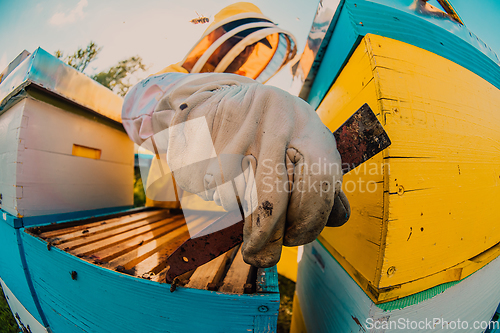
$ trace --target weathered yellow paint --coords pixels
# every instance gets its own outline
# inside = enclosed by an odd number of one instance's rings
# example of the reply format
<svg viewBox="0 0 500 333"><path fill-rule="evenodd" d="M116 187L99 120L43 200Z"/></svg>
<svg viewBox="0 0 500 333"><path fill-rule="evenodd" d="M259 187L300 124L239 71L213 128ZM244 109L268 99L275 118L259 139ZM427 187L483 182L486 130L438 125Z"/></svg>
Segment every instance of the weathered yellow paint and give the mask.
<svg viewBox="0 0 500 333"><path fill-rule="evenodd" d="M101 155L101 149L93 148L75 144L73 144L72 153L72 155L80 157L83 157L93 159L100 159Z"/></svg>
<svg viewBox="0 0 500 333"><path fill-rule="evenodd" d="M298 253L298 247L282 247L282 250L280 260L277 265L278 273L295 282L296 282L297 278L297 273L298 263L297 259Z"/></svg>
<svg viewBox="0 0 500 333"><path fill-rule="evenodd" d="M467 277L476 271L481 268L500 255L500 244L497 245L474 257L464 261L454 266L424 278L397 285L393 285L383 288L378 288L360 274L358 270L349 262L328 242L320 235L318 239L339 263L344 269L356 282L374 302L378 304L395 300L402 297L408 296L429 288L424 286L435 286L443 283L461 280Z"/></svg>
<svg viewBox="0 0 500 333"><path fill-rule="evenodd" d="M500 130L500 91L477 75L446 59L412 45L375 35L366 35L318 109L318 114L331 130L335 129L366 101L379 118L392 141L391 146L368 162L365 170L359 170L363 165L344 176L344 188L353 208L350 222L339 228L326 228L320 240L373 300L381 302L412 294L445 282L463 279L496 257L500 253L496 246L500 241L497 204L500 200ZM374 193L360 193L363 187L345 188L349 183L366 184L370 179L378 185Z"/></svg>
<svg viewBox="0 0 500 333"><path fill-rule="evenodd" d="M325 228L322 234L324 240L333 245L346 261L352 263L356 268L356 274L361 275L363 280L374 281L379 261L383 227L383 174L381 170L383 166L383 154L378 154L343 177L343 189L350 202L352 210L349 222L338 228ZM353 54L350 60L320 106L317 111L323 122L333 131L341 125L360 107L366 102L377 115L379 111L375 82L372 71L372 65L368 54L364 48L358 48ZM373 183L377 184L375 193L370 193L365 187L370 182L370 191L373 191ZM362 191L356 190L361 181L364 185ZM352 185L356 184L356 188Z"/></svg>
<svg viewBox="0 0 500 333"><path fill-rule="evenodd" d="M296 292L295 292L293 300L293 314L291 322L290 331L290 333L307 333L307 329L305 323L302 313L298 296Z"/></svg>

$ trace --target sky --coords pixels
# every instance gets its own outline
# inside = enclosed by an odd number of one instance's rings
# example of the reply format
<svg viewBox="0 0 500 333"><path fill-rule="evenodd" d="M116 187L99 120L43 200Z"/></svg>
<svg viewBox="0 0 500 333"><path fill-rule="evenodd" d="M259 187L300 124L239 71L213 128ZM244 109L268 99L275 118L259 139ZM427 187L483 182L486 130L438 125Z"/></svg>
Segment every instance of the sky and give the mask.
<svg viewBox="0 0 500 333"><path fill-rule="evenodd" d="M145 77L181 60L199 38L208 25L204 24L193 25L190 20L201 15L212 18L218 11L237 0L105 0L0 0L0 12L3 16L0 20L0 71L24 49L32 52L39 46L51 53L60 50L67 54L72 53L79 47L85 47L91 40L103 48L98 57L85 72L91 74L107 69L121 60L137 55L141 56L149 70L139 75ZM304 49L305 43L319 0L248 0L258 6L263 12L283 29L290 31L296 38L299 52ZM496 0L471 1L467 0L451 0L452 3L468 28L500 55L500 1ZM291 76L287 68L269 82L286 90L290 85Z"/></svg>
<svg viewBox="0 0 500 333"><path fill-rule="evenodd" d="M202 35L208 24L194 24L189 21L201 15L211 18L222 8L237 1L233 0L148 0L136 1L122 0L118 1L112 0L101 1L93 0L48 0L44 1L30 0L0 0L0 12L3 16L0 20L0 72L24 49L31 52L39 46L52 54L59 49L67 54L87 45L91 39L103 48L95 61L91 63L85 73L90 74L104 70L114 65L119 61L137 55L141 56L149 69L146 73L140 73L143 77L156 72L173 63L179 62ZM257 5L265 15L269 17L283 29L289 31L296 37L299 51L303 50L308 33L318 5L318 0L255 0L251 2Z"/></svg>

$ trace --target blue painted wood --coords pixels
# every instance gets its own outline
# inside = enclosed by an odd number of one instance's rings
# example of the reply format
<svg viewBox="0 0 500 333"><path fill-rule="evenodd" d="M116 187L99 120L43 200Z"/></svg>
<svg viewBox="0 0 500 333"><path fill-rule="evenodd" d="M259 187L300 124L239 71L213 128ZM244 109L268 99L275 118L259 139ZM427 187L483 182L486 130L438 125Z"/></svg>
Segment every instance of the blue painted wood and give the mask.
<svg viewBox="0 0 500 333"><path fill-rule="evenodd" d="M362 290L356 283L340 266L329 264L331 255L316 241L304 246L304 251L298 269L296 290L304 319L306 323L308 332L363 332L359 324L365 323L368 314L372 303ZM341 319L352 316L352 320L343 320Z"/></svg>
<svg viewBox="0 0 500 333"><path fill-rule="evenodd" d="M275 295L279 295L278 274L276 266L268 268L259 268L257 272L257 279L256 292L265 294L270 293L274 293ZM266 304L258 309L263 314L260 316L255 316L253 332L256 333L266 333L277 332L277 319L278 313L272 311ZM269 302L274 303L278 303L278 310L279 308L279 296Z"/></svg>
<svg viewBox="0 0 500 333"><path fill-rule="evenodd" d="M500 61L497 55L483 42L466 27L450 20L430 17L418 14L410 8L414 0L391 1L387 0L346 0L343 6L339 7L340 17L335 27L317 76L312 85L308 101L313 107L317 108L348 59L352 51L366 34L371 33L391 38L414 45L448 59L472 71L500 89Z"/></svg>
<svg viewBox="0 0 500 333"><path fill-rule="evenodd" d="M23 227L37 226L55 223L61 223L70 221L74 222L74 221L86 219L92 217L102 217L110 214L125 213L131 213L135 211L143 209L144 208L137 208L133 209L132 206L124 206L120 207L115 207L81 211L67 213L36 216L25 217L21 218Z"/></svg>
<svg viewBox="0 0 500 333"><path fill-rule="evenodd" d="M1 220L10 226L14 228L18 228L22 227L22 219L12 215L9 213L1 209L0 210L0 220Z"/></svg>
<svg viewBox="0 0 500 333"><path fill-rule="evenodd" d="M351 19L347 10L342 10L333 32L324 56L312 85L308 98L308 102L316 109L319 105L335 80L345 65L348 61L350 56L358 45L361 38L351 26ZM343 7L339 7L339 10Z"/></svg>
<svg viewBox="0 0 500 333"><path fill-rule="evenodd" d="M107 216L111 214L118 214L122 213L126 214L145 209L144 207L134 208L130 206L125 206L121 207L115 207L81 211L67 213L36 216L25 217L19 218L8 213L0 208L0 219L12 227L17 228L39 226L56 223L73 222L90 218L95 217L97 218Z"/></svg>
<svg viewBox="0 0 500 333"><path fill-rule="evenodd" d="M499 305L494 316L493 317L489 325L488 329L486 329L485 333L500 333L500 303Z"/></svg>
<svg viewBox="0 0 500 333"><path fill-rule="evenodd" d="M27 284L32 298L36 308L37 313L40 317L43 325L48 328L48 323L45 314L41 308L39 300L37 295L34 289L33 282L27 265L26 258L23 241L21 237L21 229L16 229L16 235L17 241L19 248L20 258Z"/></svg>
<svg viewBox="0 0 500 333"><path fill-rule="evenodd" d="M37 305L33 296L28 282L22 257L23 253L18 242L18 237L19 229L14 229L14 227L4 221L0 221L0 276L4 282L9 288L15 296L23 305L35 318L39 322L43 323L42 316L37 309Z"/></svg>
<svg viewBox="0 0 500 333"><path fill-rule="evenodd" d="M169 284L161 284L148 280L137 278L100 267L84 261L56 248L47 249L46 243L22 231L22 238L25 245L26 257L34 287L53 333L66 333L79 332L78 327L86 331L100 332L246 332L253 329L256 323L266 326L267 319L262 317L274 316L276 321L279 306L279 293L244 295L230 294L179 287L171 294ZM72 280L71 271L77 272L77 279Z"/></svg>
<svg viewBox="0 0 500 333"><path fill-rule="evenodd" d="M494 324L490 324L494 326L491 327L495 327L491 329L488 329L484 332L487 333L500 333L500 329L494 328L497 327L499 327L495 325L497 324L492 323ZM496 322L498 323L499 321L497 320ZM500 327L500 324L499 325Z"/></svg>
<svg viewBox="0 0 500 333"><path fill-rule="evenodd" d="M276 266L268 268L259 268L257 272L257 284L256 288L257 292L262 293L279 293L278 274Z"/></svg>
<svg viewBox="0 0 500 333"><path fill-rule="evenodd" d="M497 277L500 266L500 257L494 260L473 274L455 284L442 288L438 286L431 289L439 289L438 293L431 290L383 304L375 305L359 286L325 248L316 241L305 246L299 266L296 289L307 330L311 332L377 332L381 331L394 333L409 330L409 326L400 327L400 322L429 322L424 329L420 329L419 332L430 332L439 331L453 333L457 331L453 325L448 326L444 323L460 320L468 323L469 332L482 332L486 327L474 326L475 321L484 325L488 323L497 308L500 297L500 281ZM381 326L382 322L391 323L385 331ZM378 322L380 330L371 325ZM437 318L436 329L431 325Z"/></svg>
<svg viewBox="0 0 500 333"><path fill-rule="evenodd" d="M273 333L277 332L277 312L276 315L266 316L256 316L254 322L254 326L253 331L249 331L255 333Z"/></svg>

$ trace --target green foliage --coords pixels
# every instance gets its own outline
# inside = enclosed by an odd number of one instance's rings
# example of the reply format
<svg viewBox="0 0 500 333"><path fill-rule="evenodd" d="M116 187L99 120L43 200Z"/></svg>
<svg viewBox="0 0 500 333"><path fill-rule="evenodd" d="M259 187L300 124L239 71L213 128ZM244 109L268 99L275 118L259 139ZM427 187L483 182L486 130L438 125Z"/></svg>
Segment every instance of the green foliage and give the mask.
<svg viewBox="0 0 500 333"><path fill-rule="evenodd" d="M291 280L282 275L278 275L278 280L280 295L280 305L278 317L277 330L278 333L287 333L290 331L292 314L293 306L293 298L295 290L295 283Z"/></svg>
<svg viewBox="0 0 500 333"><path fill-rule="evenodd" d="M127 59L119 61L117 65L113 66L107 70L91 76L90 77L119 95L124 97L132 85L129 81L129 76L139 70L145 71L147 67L143 64L141 56L133 56ZM103 47L99 47L91 40L85 49L80 48L71 55L67 56L60 50L54 52L55 56L81 72L85 70L91 62L95 60Z"/></svg>
<svg viewBox="0 0 500 333"><path fill-rule="evenodd" d="M139 70L146 71L146 66L142 62L142 58L138 56L134 56L127 59L120 61L117 65L112 67L106 71L103 71L95 75L91 76L96 81L112 90L119 95L124 96L132 85L125 80L129 74L133 74L135 72Z"/></svg>
<svg viewBox="0 0 500 333"><path fill-rule="evenodd" d="M0 289L0 333L16 333L21 332L11 312L2 290Z"/></svg>
<svg viewBox="0 0 500 333"><path fill-rule="evenodd" d="M57 50L54 54L57 58L61 59L69 65L81 72L83 72L92 61L96 59L98 54L102 49L102 47L98 47L92 40L85 49L79 48L76 52L69 56L65 56L61 50Z"/></svg>
<svg viewBox="0 0 500 333"><path fill-rule="evenodd" d="M139 167L135 167L134 170L134 207L141 207L145 205L145 201L146 201L144 188Z"/></svg>

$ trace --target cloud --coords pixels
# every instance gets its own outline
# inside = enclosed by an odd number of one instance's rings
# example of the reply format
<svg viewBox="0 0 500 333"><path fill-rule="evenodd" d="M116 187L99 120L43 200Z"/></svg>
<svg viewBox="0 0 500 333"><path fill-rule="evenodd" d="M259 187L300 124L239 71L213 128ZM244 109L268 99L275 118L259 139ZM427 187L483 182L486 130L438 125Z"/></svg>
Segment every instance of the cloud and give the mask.
<svg viewBox="0 0 500 333"><path fill-rule="evenodd" d="M59 26L74 22L79 19L83 18L85 14L83 10L88 4L88 0L80 0L75 8L70 11L70 12L66 14L62 12L58 12L56 13L50 18L49 22L52 26L53 25Z"/></svg>
<svg viewBox="0 0 500 333"><path fill-rule="evenodd" d="M39 13L43 11L43 5L40 3L38 3L35 8L38 14Z"/></svg>

